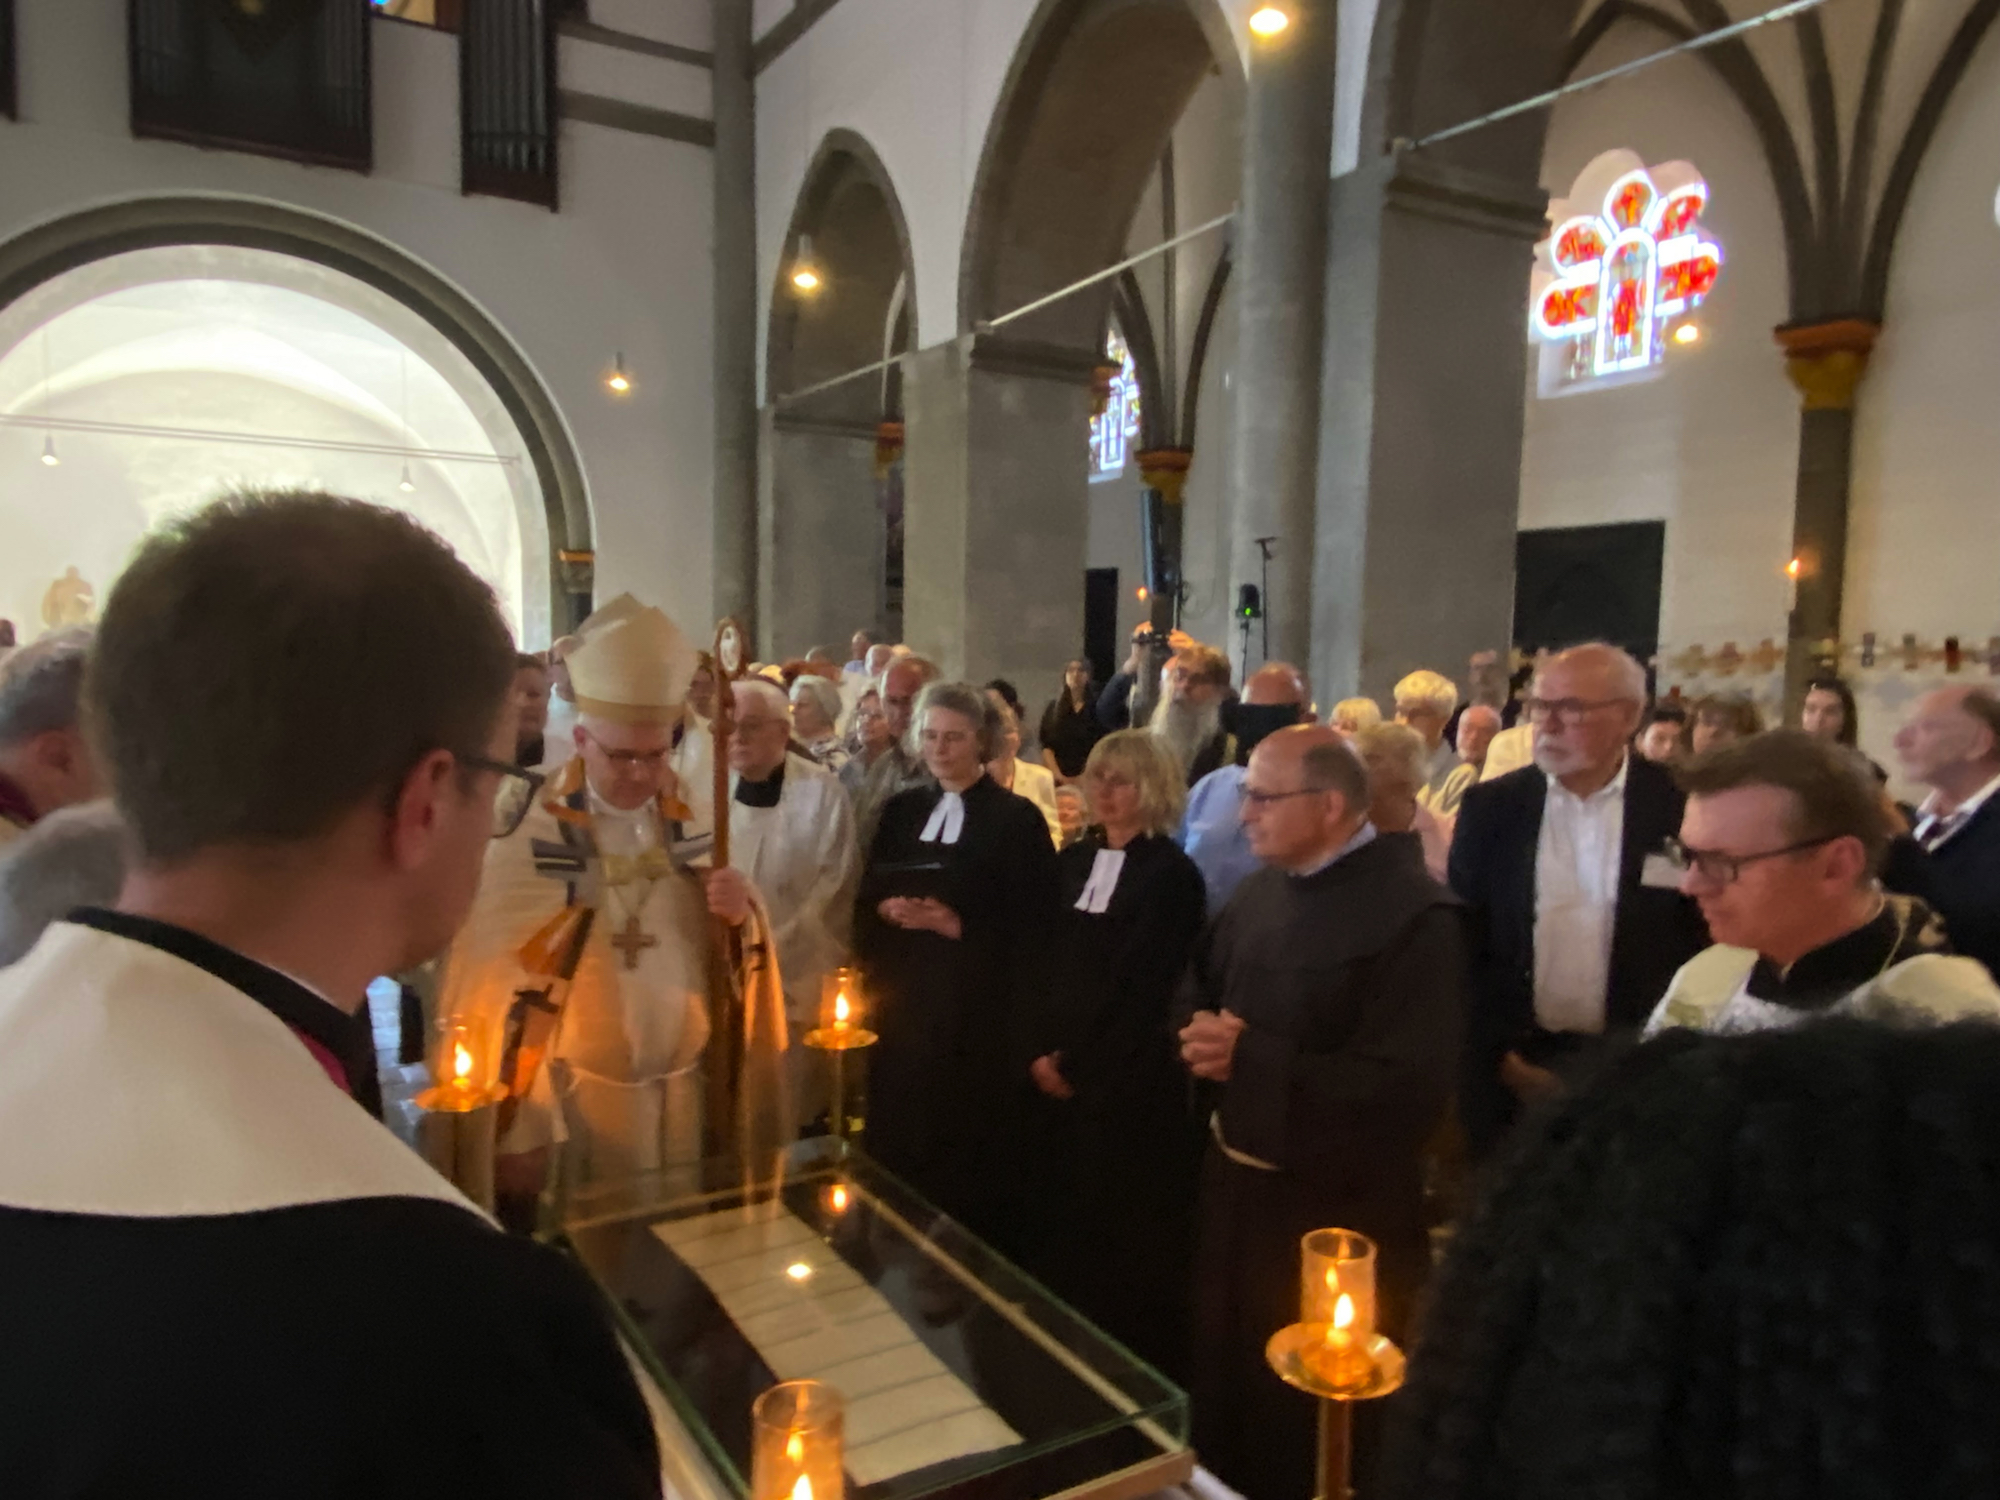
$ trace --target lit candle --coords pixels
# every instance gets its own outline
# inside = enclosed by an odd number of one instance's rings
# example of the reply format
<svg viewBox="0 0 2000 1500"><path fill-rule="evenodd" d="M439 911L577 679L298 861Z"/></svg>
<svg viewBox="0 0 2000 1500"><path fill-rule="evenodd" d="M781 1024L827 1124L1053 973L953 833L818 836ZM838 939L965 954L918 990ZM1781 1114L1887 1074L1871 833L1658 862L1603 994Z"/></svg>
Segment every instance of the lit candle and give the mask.
<svg viewBox="0 0 2000 1500"><path fill-rule="evenodd" d="M844 1500L844 1400L836 1389L815 1380L782 1382L761 1394L753 1405L750 1500Z"/></svg>
<svg viewBox="0 0 2000 1500"><path fill-rule="evenodd" d="M1322 1230L1306 1236L1302 1246L1303 1276L1302 1321L1323 1331L1304 1356L1324 1379L1341 1388L1365 1386L1373 1374L1372 1344L1375 1336L1375 1245L1365 1237L1345 1230Z"/></svg>
<svg viewBox="0 0 2000 1500"><path fill-rule="evenodd" d="M852 1200L851 1189L843 1182L837 1182L830 1185L823 1194L823 1201L828 1212L836 1216L844 1215L850 1207Z"/></svg>
<svg viewBox="0 0 2000 1500"><path fill-rule="evenodd" d="M843 986L836 994L834 1005L834 1029L845 1032L850 1025L851 1005Z"/></svg>

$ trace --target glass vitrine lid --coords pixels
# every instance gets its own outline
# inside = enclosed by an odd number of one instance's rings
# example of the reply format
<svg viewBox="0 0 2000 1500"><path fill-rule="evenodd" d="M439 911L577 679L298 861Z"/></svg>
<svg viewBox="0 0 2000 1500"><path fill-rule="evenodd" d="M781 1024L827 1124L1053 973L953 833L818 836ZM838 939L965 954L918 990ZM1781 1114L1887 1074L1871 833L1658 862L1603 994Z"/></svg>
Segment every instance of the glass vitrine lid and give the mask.
<svg viewBox="0 0 2000 1500"><path fill-rule="evenodd" d="M700 1193L697 1173L681 1172L603 1185L570 1199L563 1238L612 1302L636 1351L728 1492L747 1496L752 1402L778 1381L811 1378L833 1385L846 1399L846 1475L852 1500L901 1500L953 1491L985 1500L1025 1500L1088 1489L1115 1476L1175 1484L1190 1470L1185 1395L863 1156L809 1143L796 1152L781 1181Z"/></svg>

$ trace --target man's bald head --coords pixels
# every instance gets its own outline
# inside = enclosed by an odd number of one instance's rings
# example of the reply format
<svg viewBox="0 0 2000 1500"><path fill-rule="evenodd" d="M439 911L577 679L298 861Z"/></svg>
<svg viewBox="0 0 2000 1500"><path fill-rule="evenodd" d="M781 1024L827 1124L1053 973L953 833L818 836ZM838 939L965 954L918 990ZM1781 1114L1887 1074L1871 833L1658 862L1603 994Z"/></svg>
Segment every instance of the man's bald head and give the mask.
<svg viewBox="0 0 2000 1500"><path fill-rule="evenodd" d="M894 737L900 741L909 731L916 699L923 688L938 678L940 674L936 665L925 657L910 654L896 657L883 671L879 685L879 695L885 718Z"/></svg>
<svg viewBox="0 0 2000 1500"><path fill-rule="evenodd" d="M1350 840L1366 818L1369 804L1369 783L1366 770L1337 730L1316 724L1287 727L1266 738L1252 754L1244 779L1243 824L1253 852L1266 864L1300 874L1322 866Z"/></svg>
<svg viewBox="0 0 2000 1500"><path fill-rule="evenodd" d="M1269 662L1250 675L1243 690L1242 701L1252 706L1307 705L1311 699L1309 683L1304 672L1289 663Z"/></svg>

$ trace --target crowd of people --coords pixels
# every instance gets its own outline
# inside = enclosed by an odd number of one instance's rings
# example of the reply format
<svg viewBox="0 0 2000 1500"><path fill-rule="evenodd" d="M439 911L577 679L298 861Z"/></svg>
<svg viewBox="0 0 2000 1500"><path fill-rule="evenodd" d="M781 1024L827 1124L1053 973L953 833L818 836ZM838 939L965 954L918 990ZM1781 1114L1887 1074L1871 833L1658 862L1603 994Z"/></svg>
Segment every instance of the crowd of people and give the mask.
<svg viewBox="0 0 2000 1500"><path fill-rule="evenodd" d="M528 1225L563 1146L590 1176L646 1171L703 1140L698 1068L716 1022L704 989L718 934L775 958L747 988L750 1081L812 1092L797 1033L815 1020L826 975L857 966L874 1028L864 1149L1190 1391L1201 1459L1248 1500L1309 1492L1316 1408L1268 1371L1265 1341L1297 1315L1300 1236L1336 1224L1377 1242L1381 1330L1416 1351L1394 1432L1364 1435L1363 1492L1418 1496L1814 1492L1837 1470L1871 1493L1968 1492L2000 1466L1987 1426L2000 1139L1988 1125L2000 1040L2000 697L1967 684L1923 696L1895 740L1920 805L1899 805L1856 746L1856 700L1837 679L1812 684L1798 726L1769 729L1744 701L1653 702L1642 665L1601 642L1545 655L1514 702L1469 701L1443 672L1412 671L1385 705L1347 697L1322 720L1302 669L1268 661L1241 682L1212 646L1145 631L1107 684L1073 660L1038 718L1008 682L954 683L920 652L855 635L845 664L824 648L735 678L697 651L661 611L621 598L541 656L517 652L471 575L410 522L322 496L228 501L147 544L96 630L50 635L0 664L0 1128L52 1146L0 1165L0 1253L26 1288L4 1302L21 1371L66 1352L56 1390L9 1385L8 1448L36 1413L27 1473L54 1473L58 1440L98 1453L102 1474L144 1475L146 1443L229 1450L233 1398L267 1422L270 1451L314 1451L327 1430L409 1432L404 1385L336 1372L402 1304L361 1305L278 1269L395 1251L486 1402L445 1447L395 1460L514 1494L521 1474L561 1475L552 1492L651 1493L652 1440L573 1267L478 1220L344 1116L274 1101L322 1079L368 1103L364 985L446 953L434 1007L451 1015L540 979L522 939L587 906L597 918L561 973L568 1008L500 1141L500 1218ZM258 1380L239 1360L285 1318L324 1344L320 1373ZM502 1284L538 1301L537 1333L483 1325ZM88 1111L109 1085L133 1090L112 1121L146 1121L143 1146ZM721 784L733 833L727 869L706 858ZM725 693L733 726L720 784L707 727ZM72 1316L109 1265L122 1284L80 1327ZM1936 1481L1913 1489L1881 1476L1920 1461ZM201 1414L161 1393L170 1380L203 1391ZM266 1267L249 1297L222 1287L249 1264ZM467 1455L513 1409L507 1441ZM340 1390L302 1415L286 1396Z"/></svg>

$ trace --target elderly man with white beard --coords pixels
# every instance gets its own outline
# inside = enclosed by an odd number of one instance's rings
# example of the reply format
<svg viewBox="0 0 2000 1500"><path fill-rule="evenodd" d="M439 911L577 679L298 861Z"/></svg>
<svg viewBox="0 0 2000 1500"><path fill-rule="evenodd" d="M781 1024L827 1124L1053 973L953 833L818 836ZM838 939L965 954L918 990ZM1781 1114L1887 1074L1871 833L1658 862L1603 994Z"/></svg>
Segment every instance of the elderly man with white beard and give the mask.
<svg viewBox="0 0 2000 1500"><path fill-rule="evenodd" d="M1165 690L1150 719L1147 730L1161 741L1191 786L1218 768L1235 761L1235 738L1221 726L1221 707L1230 683L1229 660L1218 650L1192 642L1177 652L1165 669Z"/></svg>

